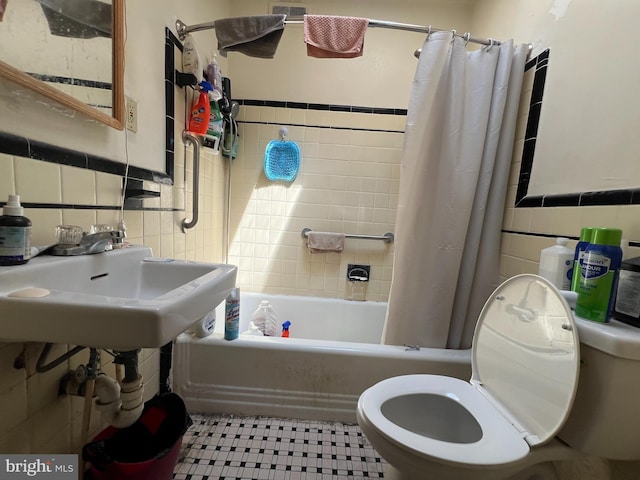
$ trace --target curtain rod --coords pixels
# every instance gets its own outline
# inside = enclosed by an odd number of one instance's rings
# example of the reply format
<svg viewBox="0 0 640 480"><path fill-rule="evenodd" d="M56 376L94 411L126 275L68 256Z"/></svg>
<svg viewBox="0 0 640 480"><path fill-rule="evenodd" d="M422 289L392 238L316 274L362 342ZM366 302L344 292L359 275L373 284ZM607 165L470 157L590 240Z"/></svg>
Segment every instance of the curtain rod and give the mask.
<svg viewBox="0 0 640 480"><path fill-rule="evenodd" d="M502 42L492 39L485 39L473 37L468 33L460 34L454 30L440 29L429 26L424 26L371 19L369 19L369 27L378 28L383 28L415 32L428 34L439 31L452 31L455 35L463 38L469 42L485 45L500 45ZM176 20L176 30L181 41L183 41L187 34L193 32L211 29L215 28L215 22L209 22L189 26L185 24L180 20ZM285 20L285 25L304 24L303 20Z"/></svg>

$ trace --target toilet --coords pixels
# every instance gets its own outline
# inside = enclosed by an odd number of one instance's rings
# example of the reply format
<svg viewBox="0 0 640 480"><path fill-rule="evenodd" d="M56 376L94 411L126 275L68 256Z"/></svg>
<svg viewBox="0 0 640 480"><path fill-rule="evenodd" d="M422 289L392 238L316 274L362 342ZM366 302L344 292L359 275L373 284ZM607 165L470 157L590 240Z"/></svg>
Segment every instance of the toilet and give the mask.
<svg viewBox="0 0 640 480"><path fill-rule="evenodd" d="M637 405L640 400L640 329L613 320L608 325L575 318L565 299L551 283L538 275L524 274L511 278L498 287L487 301L478 319L472 344L472 376L469 382L445 376L413 374L386 379L365 390L358 400L357 419L363 433L375 449L389 463L384 478L454 480L557 479L550 462L591 458L625 460L640 460L640 416Z"/></svg>

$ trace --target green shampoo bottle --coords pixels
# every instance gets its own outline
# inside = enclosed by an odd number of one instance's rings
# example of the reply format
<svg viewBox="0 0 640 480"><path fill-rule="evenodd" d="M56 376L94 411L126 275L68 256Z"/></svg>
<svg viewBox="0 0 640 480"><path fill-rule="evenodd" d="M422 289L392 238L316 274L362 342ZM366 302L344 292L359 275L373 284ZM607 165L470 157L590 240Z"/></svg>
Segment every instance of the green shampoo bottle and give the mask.
<svg viewBox="0 0 640 480"><path fill-rule="evenodd" d="M622 231L618 229L604 228L595 228L592 232L591 241L585 250L581 268L575 312L577 316L590 320L603 323L608 322L612 313L622 257L622 251L620 246Z"/></svg>

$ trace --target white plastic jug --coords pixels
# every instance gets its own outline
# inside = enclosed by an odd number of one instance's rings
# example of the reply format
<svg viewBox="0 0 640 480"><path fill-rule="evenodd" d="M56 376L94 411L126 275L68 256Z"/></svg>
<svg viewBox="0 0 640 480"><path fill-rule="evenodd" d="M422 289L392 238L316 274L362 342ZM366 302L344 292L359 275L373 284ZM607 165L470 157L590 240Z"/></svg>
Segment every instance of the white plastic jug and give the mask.
<svg viewBox="0 0 640 480"><path fill-rule="evenodd" d="M252 314L252 321L261 332L266 336L278 336L278 324L277 317L273 308L269 301L263 300L258 307Z"/></svg>
<svg viewBox="0 0 640 480"><path fill-rule="evenodd" d="M574 254L574 250L567 247L568 239L563 237L556 238L556 245L546 248L541 251L539 267L539 275L547 279L560 290L571 290L571 278L568 276L573 266Z"/></svg>

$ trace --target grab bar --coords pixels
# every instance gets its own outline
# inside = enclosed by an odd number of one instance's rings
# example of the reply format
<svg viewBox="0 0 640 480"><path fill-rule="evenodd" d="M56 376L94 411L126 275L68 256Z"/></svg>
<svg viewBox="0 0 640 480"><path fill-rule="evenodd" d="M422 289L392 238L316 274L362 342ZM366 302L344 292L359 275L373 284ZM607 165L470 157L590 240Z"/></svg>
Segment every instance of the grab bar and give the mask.
<svg viewBox="0 0 640 480"><path fill-rule="evenodd" d="M383 240L385 244L390 244L394 242L394 233L388 232L383 235L375 235L353 234L345 234L345 238L363 239L372 240ZM307 238L307 234L312 231L310 228L304 228L301 233L303 238Z"/></svg>
<svg viewBox="0 0 640 480"><path fill-rule="evenodd" d="M198 206L199 188L200 144L200 140L197 136L193 135L186 131L183 131L182 138L184 142L190 142L193 146L193 185L192 218L191 220L183 219L182 224L182 230L185 234L187 229L195 227L198 221L198 214L199 210Z"/></svg>

